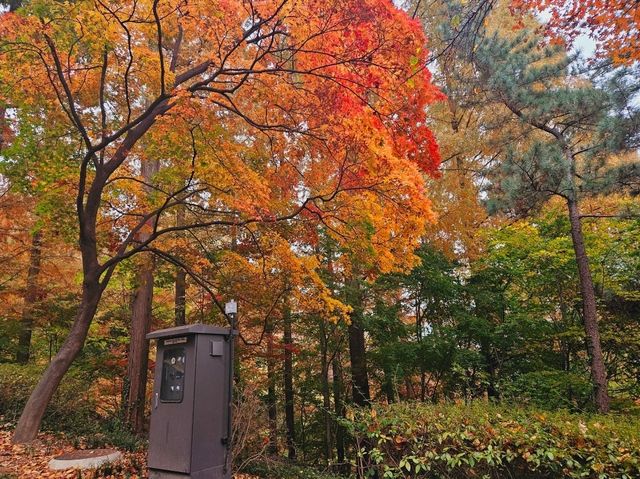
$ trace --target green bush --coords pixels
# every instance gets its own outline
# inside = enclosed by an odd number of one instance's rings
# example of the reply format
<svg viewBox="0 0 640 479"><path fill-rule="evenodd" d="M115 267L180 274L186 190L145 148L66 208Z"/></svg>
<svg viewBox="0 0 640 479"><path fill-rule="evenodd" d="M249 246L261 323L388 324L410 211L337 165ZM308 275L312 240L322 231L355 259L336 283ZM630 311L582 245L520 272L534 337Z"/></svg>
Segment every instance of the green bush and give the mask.
<svg viewBox="0 0 640 479"><path fill-rule="evenodd" d="M627 479L640 478L640 420L632 417L575 415L560 411L554 412L491 405L482 401L469 405L428 405L420 403L403 403L352 412L345 423L355 440L357 449L356 469L358 477L372 476L377 472L380 478L431 478L435 479L490 478L548 479L559 478Z"/></svg>
<svg viewBox="0 0 640 479"><path fill-rule="evenodd" d="M330 473L321 471L314 468L273 460L264 460L253 462L244 472L266 479L345 479L340 476L337 476Z"/></svg>
<svg viewBox="0 0 640 479"><path fill-rule="evenodd" d="M137 451L146 448L147 441L141 437L130 431L118 417L104 419L95 425L94 431L89 433L81 438L84 446L88 448L101 448L114 447L120 450L133 451Z"/></svg>
<svg viewBox="0 0 640 479"><path fill-rule="evenodd" d="M132 451L141 449L146 442L132 433L124 426L118 417L106 417L97 413L98 408L97 399L90 396L88 392L93 382L91 374L80 368L72 368L63 380L46 410L42 425L43 430L66 434L75 438L76 446L82 445L93 448L107 447L111 446L120 449ZM32 365L0 364L0 410L3 417L3 424L11 426L15 425L30 394L43 372L42 368Z"/></svg>
<svg viewBox="0 0 640 479"><path fill-rule="evenodd" d="M96 404L86 393L90 387L93 380L84 372L73 368L65 377L46 410L42 425L42 429L58 432L65 432L75 434L84 434L95 431L101 418L96 411ZM16 423L29 396L43 372L43 368L35 365L0 364L0 407L5 423Z"/></svg>
<svg viewBox="0 0 640 479"><path fill-rule="evenodd" d="M501 384L501 389L504 399L509 399L538 408L549 410L554 410L562 408L578 410L586 408L591 402L592 386L587 376L569 372L553 370L544 370L526 373L510 379Z"/></svg>

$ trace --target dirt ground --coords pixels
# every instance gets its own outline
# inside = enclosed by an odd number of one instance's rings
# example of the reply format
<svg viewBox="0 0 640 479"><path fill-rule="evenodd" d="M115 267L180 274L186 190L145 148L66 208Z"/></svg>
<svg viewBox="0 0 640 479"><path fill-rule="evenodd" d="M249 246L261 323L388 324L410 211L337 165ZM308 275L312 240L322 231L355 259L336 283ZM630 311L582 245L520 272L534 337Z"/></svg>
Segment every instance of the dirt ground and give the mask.
<svg viewBox="0 0 640 479"><path fill-rule="evenodd" d="M123 452L123 460L110 466L106 466L96 471L89 470L81 471L76 470L52 471L48 469L48 463L53 457L73 451L74 447L69 441L50 434L39 433L37 440L28 445L15 445L10 442L11 432L6 430L0 430L0 479L35 479L39 478L56 479L95 479L99 478L114 479L146 479L145 452ZM236 475L234 479L257 479L246 475Z"/></svg>

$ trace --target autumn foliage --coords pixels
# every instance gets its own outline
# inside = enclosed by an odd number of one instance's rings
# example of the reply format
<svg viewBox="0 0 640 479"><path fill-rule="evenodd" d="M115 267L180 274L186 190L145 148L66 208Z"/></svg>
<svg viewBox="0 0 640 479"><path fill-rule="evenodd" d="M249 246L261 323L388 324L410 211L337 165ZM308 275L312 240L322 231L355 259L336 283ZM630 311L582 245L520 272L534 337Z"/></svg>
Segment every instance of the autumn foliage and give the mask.
<svg viewBox="0 0 640 479"><path fill-rule="evenodd" d="M587 34L596 41L600 54L612 58L617 64L632 64L640 59L640 4L636 0L515 0L512 4L517 10L524 11L531 9L551 14L550 19L546 26L549 33L572 42L579 34Z"/></svg>
<svg viewBox="0 0 640 479"><path fill-rule="evenodd" d="M28 152L40 161L27 162L32 183L63 192L54 208L78 222L66 225L69 237L77 236L82 258L83 290L76 320L66 343L36 389L22 419L38 422L47 399L81 348L103 294L118 265L145 251L188 272L220 307L215 290L223 284L211 278L211 253L202 249L203 234L213 241L215 251L225 250L234 241L248 256L295 247L294 252L275 259L290 273L303 268L308 274L291 276L313 282L313 265L309 266L302 245L313 248L320 228L368 264L367 275L406 268L417 261L413 251L427 222L433 218L422 175L435 173L439 164L439 150L428 126L425 106L442 98L423 66L428 57L421 25L389 2L365 0L338 1L133 1L128 2L86 1L67 3L35 1L0 18L0 101L14 113L4 118L13 137L6 151L15 158L26 157L24 145L39 145ZM33 437L35 424L20 423L17 437ZM315 288L325 305L333 303L326 289ZM11 170L13 181L22 181L23 170ZM190 247L183 232L191 230ZM21 130L25 123L39 126Z"/></svg>

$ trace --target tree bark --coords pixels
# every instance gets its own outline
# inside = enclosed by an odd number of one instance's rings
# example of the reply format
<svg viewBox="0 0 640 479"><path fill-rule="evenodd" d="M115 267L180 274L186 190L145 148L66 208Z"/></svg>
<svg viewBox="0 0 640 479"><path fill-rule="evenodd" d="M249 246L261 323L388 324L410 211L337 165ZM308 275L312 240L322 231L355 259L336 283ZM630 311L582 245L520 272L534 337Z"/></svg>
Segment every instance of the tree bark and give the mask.
<svg viewBox="0 0 640 479"><path fill-rule="evenodd" d="M47 406L50 400L65 374L82 349L92 320L95 314L103 289L99 284L97 272L93 270L86 274L83 282L81 302L72 327L64 343L52 360L31 394L18 422L12 439L13 443L23 443L32 441L36 436Z"/></svg>
<svg viewBox="0 0 640 479"><path fill-rule="evenodd" d="M175 279L175 326L186 325L186 272L181 268L177 268ZM182 205L177 207L176 220L176 226L184 226L184 209Z"/></svg>
<svg viewBox="0 0 640 479"><path fill-rule="evenodd" d="M32 242L30 250L30 255L23 309L20 325L20 330L16 360L20 364L27 364L30 358L30 351L34 317L34 308L39 296L37 283L41 265L42 235L41 230L37 230L32 235Z"/></svg>
<svg viewBox="0 0 640 479"><path fill-rule="evenodd" d="M175 283L175 326L186 325L186 272L179 267L176 272Z"/></svg>
<svg viewBox="0 0 640 479"><path fill-rule="evenodd" d="M362 321L363 309L362 300L363 302L362 293L358 280L353 280L349 286L348 299L348 304L353 307L353 312L351 316L351 321L348 328L352 383L352 394L353 402L358 406L366 406L370 404L370 393L367 366L365 336Z"/></svg>
<svg viewBox="0 0 640 479"><path fill-rule="evenodd" d="M124 389L125 422L131 431L140 434L144 431L146 395L147 391L147 378L149 366L149 342L146 337L151 328L151 312L153 304L153 289L155 262L153 256L145 253L140 256L140 268L137 274L136 288L131 303L131 326L129 330L129 352L127 356L127 376ZM154 160L142 161L141 175L146 184L151 184L154 176L160 168L160 163ZM140 241L146 241L149 237L149 233L144 233L140 235ZM152 189L148 186L144 186L145 194L150 194Z"/></svg>
<svg viewBox="0 0 640 479"><path fill-rule="evenodd" d="M5 118L6 112L6 108L4 105L0 105L0 150L1 152L3 148L6 141L5 137L7 133L6 116Z"/></svg>
<svg viewBox="0 0 640 479"><path fill-rule="evenodd" d="M139 434L144 431L145 418L146 388L148 368L149 343L146 338L151 326L155 262L153 256L149 254L141 254L140 267L137 276L137 287L132 300L131 311L130 341L127 362L127 372L124 391L125 422L132 432ZM159 162L154 160L142 161L141 170L141 175L146 184L152 184L153 176L159 171ZM140 235L140 241L147 241L149 233L144 233ZM145 192L148 196L151 192L151 188L145 185Z"/></svg>
<svg viewBox="0 0 640 479"><path fill-rule="evenodd" d="M583 307L583 317L587 348L591 364L591 374L594 390L594 400L597 411L606 414L609 410L609 400L606 371L602 351L597 316L595 292L583 235L580 219L580 212L576 199L567 199L573 246L578 268L579 278Z"/></svg>
<svg viewBox="0 0 640 479"><path fill-rule="evenodd" d="M12 12L16 10L22 6L23 1L21 0L9 0L8 5L9 3L9 11Z"/></svg>
<svg viewBox="0 0 640 479"><path fill-rule="evenodd" d="M329 360L328 355L326 325L324 318L319 318L319 341L321 357L321 389L323 401L323 447L326 463L329 464L332 458L332 454L333 446L332 441L330 407L331 409L330 397L329 376L328 378Z"/></svg>
<svg viewBox="0 0 640 479"><path fill-rule="evenodd" d="M276 390L275 357L273 334L273 324L269 318L265 330L267 342L267 379L268 383L267 400L267 406L269 429L269 443L267 448L267 452L272 455L278 455L277 432L277 413Z"/></svg>
<svg viewBox="0 0 640 479"><path fill-rule="evenodd" d="M334 404L334 409L336 418L344 417L345 412L343 398L343 391L342 368L339 353L336 353L332 361L333 388ZM339 473L347 474L349 469L349 464L345 462L345 433L344 429L340 423L336 421L336 428L335 439L338 469Z"/></svg>
<svg viewBox="0 0 640 479"><path fill-rule="evenodd" d="M383 371L384 376L383 381L383 389L387 398L388 404L392 404L396 401L395 394L395 389L394 376L393 371L386 367Z"/></svg>
<svg viewBox="0 0 640 479"><path fill-rule="evenodd" d="M285 407L286 439L289 460L295 460L296 456L295 437L295 416L294 401L293 376L292 331L292 317L288 298L285 302L283 318L283 327L284 357L283 373L284 385Z"/></svg>
<svg viewBox="0 0 640 479"><path fill-rule="evenodd" d="M154 281L154 263L153 258L145 254L142 258L142 264L138 276L138 285L134 294L131 306L132 314L131 318L130 337L125 388L124 392L125 402L125 422L131 431L139 434L144 431L145 417L146 389L148 365L149 343L145 336L150 332Z"/></svg>

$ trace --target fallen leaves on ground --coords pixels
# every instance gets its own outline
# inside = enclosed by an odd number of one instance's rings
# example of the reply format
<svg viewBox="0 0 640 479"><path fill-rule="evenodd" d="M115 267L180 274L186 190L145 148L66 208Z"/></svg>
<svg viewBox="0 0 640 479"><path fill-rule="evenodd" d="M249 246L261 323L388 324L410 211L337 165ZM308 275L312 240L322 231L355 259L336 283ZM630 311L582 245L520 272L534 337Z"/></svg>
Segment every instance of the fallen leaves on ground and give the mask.
<svg viewBox="0 0 640 479"><path fill-rule="evenodd" d="M103 475L91 470L81 471L71 469L60 471L49 470L48 464L51 459L62 454L72 452L75 448L68 440L52 434L40 433L35 441L29 444L19 445L11 443L11 431L4 430L0 432L0 478L23 479L39 478L66 479L92 478L96 477L141 479L145 476L140 473L144 470L145 452L124 452L122 460L110 467L111 471L105 466Z"/></svg>
<svg viewBox="0 0 640 479"><path fill-rule="evenodd" d="M51 459L62 454L69 453L75 449L70 440L52 434L40 433L35 441L26 445L11 444L11 431L5 430L0 430L0 479L34 479L38 478L55 479L117 479L121 478L134 479L146 479L146 451L127 452L123 451L123 460L108 466L104 466L98 470L88 470L80 471L73 469L61 471L53 471L48 468L48 464ZM235 476L235 479L256 479L251 476L240 474Z"/></svg>

